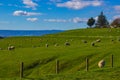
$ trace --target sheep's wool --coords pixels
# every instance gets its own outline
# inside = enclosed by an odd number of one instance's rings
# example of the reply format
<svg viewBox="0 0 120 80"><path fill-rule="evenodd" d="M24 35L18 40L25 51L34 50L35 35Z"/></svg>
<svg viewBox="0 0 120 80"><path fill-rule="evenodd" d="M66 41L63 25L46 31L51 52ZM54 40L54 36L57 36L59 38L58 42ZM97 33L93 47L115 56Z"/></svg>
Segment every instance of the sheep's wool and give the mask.
<svg viewBox="0 0 120 80"><path fill-rule="evenodd" d="M98 67L101 68L105 66L105 61L104 60L100 60L98 63Z"/></svg>

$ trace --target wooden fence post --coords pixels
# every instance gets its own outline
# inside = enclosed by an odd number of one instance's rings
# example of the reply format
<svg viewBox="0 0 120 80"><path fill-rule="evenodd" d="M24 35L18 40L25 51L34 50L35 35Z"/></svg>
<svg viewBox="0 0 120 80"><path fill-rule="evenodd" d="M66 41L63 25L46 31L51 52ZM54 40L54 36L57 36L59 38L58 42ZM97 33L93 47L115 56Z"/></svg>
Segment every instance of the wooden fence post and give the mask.
<svg viewBox="0 0 120 80"><path fill-rule="evenodd" d="M24 78L23 77L23 71L24 63L22 62L20 62L20 79Z"/></svg>
<svg viewBox="0 0 120 80"><path fill-rule="evenodd" d="M113 53L111 56L111 66L113 69Z"/></svg>
<svg viewBox="0 0 120 80"><path fill-rule="evenodd" d="M56 74L60 73L59 72L59 60L56 60Z"/></svg>
<svg viewBox="0 0 120 80"><path fill-rule="evenodd" d="M86 58L86 71L90 70L89 69L89 60L90 59Z"/></svg>

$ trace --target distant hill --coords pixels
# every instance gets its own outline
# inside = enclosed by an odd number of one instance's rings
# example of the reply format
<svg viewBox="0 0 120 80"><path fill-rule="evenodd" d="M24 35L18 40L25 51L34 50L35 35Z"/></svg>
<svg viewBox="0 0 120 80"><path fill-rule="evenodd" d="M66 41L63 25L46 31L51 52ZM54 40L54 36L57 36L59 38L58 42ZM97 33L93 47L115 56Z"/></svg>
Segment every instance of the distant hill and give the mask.
<svg viewBox="0 0 120 80"><path fill-rule="evenodd" d="M47 34L52 34L60 32L63 32L63 30L0 30L0 36L4 37L17 36L41 36Z"/></svg>

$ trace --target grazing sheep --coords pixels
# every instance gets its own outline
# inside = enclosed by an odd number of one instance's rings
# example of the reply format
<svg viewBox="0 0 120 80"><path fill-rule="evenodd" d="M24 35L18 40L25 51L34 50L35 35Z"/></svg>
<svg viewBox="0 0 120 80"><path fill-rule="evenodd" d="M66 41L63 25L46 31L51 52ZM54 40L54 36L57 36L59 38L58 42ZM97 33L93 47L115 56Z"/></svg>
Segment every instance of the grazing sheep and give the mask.
<svg viewBox="0 0 120 80"><path fill-rule="evenodd" d="M55 43L55 47L60 45L56 44Z"/></svg>
<svg viewBox="0 0 120 80"><path fill-rule="evenodd" d="M101 42L101 39L97 39L96 42Z"/></svg>
<svg viewBox="0 0 120 80"><path fill-rule="evenodd" d="M113 42L115 40L112 39L111 41Z"/></svg>
<svg viewBox="0 0 120 80"><path fill-rule="evenodd" d="M86 40L82 40L83 43L87 43L87 41Z"/></svg>
<svg viewBox="0 0 120 80"><path fill-rule="evenodd" d="M11 46L12 49L15 49L15 46Z"/></svg>
<svg viewBox="0 0 120 80"><path fill-rule="evenodd" d="M65 46L70 46L70 44L71 43L67 42L66 41Z"/></svg>
<svg viewBox="0 0 120 80"><path fill-rule="evenodd" d="M93 46L95 46L95 43L93 42L90 44Z"/></svg>
<svg viewBox="0 0 120 80"><path fill-rule="evenodd" d="M42 41L42 39L39 40Z"/></svg>
<svg viewBox="0 0 120 80"><path fill-rule="evenodd" d="M73 41L73 39L69 40L72 41Z"/></svg>
<svg viewBox="0 0 120 80"><path fill-rule="evenodd" d="M9 45L8 50L14 50L16 48L14 46L10 46Z"/></svg>
<svg viewBox="0 0 120 80"><path fill-rule="evenodd" d="M68 42L68 40L65 41Z"/></svg>
<svg viewBox="0 0 120 80"><path fill-rule="evenodd" d="M105 61L104 60L100 60L98 63L98 67L101 68L105 66Z"/></svg>
<svg viewBox="0 0 120 80"><path fill-rule="evenodd" d="M50 45L46 44L46 48L47 47Z"/></svg>

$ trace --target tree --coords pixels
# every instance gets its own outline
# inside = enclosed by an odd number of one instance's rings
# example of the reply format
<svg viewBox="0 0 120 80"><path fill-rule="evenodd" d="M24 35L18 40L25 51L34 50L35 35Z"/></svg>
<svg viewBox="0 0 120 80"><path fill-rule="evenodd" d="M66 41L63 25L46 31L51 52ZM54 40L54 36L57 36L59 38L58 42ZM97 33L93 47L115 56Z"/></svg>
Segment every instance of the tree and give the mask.
<svg viewBox="0 0 120 80"><path fill-rule="evenodd" d="M101 13L98 17L98 19L96 23L96 27L101 28L105 28L109 26L109 22L107 21L106 17L103 13L102 11Z"/></svg>
<svg viewBox="0 0 120 80"><path fill-rule="evenodd" d="M114 28L119 27L120 27L120 18L118 18L114 20L111 24L111 26L116 27Z"/></svg>
<svg viewBox="0 0 120 80"><path fill-rule="evenodd" d="M92 16L89 20L88 18L87 25L91 27L89 28L92 28L93 24L94 26L95 20Z"/></svg>

